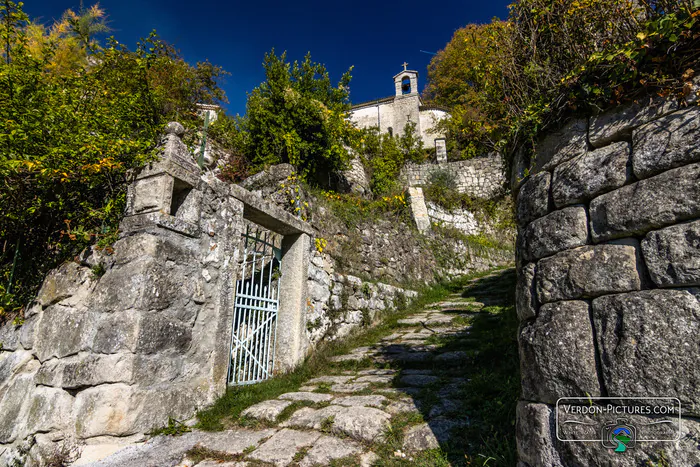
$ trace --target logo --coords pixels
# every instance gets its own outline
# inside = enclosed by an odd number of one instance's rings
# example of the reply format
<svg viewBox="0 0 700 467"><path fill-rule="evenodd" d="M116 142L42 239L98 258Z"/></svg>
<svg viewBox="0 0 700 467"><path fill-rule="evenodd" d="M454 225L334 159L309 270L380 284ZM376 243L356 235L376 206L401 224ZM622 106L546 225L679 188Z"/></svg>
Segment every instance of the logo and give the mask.
<svg viewBox="0 0 700 467"><path fill-rule="evenodd" d="M614 452L621 453L634 447L636 442L636 429L634 426L627 424L626 420L617 419L616 422L607 422L601 429L601 436L603 447L610 449L614 449Z"/></svg>

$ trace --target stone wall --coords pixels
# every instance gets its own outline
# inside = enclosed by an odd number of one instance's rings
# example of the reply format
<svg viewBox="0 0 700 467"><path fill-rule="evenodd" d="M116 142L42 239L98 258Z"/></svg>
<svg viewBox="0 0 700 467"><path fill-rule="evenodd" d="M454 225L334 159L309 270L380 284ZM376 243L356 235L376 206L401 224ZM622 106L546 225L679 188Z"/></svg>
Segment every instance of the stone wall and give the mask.
<svg viewBox="0 0 700 467"><path fill-rule="evenodd" d="M700 109L696 106L683 109L670 100L656 99L646 105L636 104L587 119L575 120L539 141L530 176L522 183L517 199L518 240L517 245L518 284L516 294L518 315L522 322L519 334L522 384L522 397L518 407L517 436L520 466L613 465L610 452L599 443L563 442L556 438L555 405L559 397L676 397L683 403L683 439L674 443L642 443L615 459L614 465L636 466L664 451L672 465L697 465L700 460L698 445L700 406L700 223ZM641 429L654 420L641 414L627 419ZM514 166L527 167L521 160Z"/></svg>
<svg viewBox="0 0 700 467"><path fill-rule="evenodd" d="M483 156L461 161L436 163L416 164L407 164L401 171L401 179L408 187L428 185L430 175L433 171L444 170L452 173L457 183L457 191L478 198L491 198L502 192L506 179L504 175L503 159L497 152Z"/></svg>
<svg viewBox="0 0 700 467"><path fill-rule="evenodd" d="M230 349L234 286L240 273L238 269L242 229L248 221L283 235L282 246L281 289L286 292L278 313L277 367L284 370L303 360L307 348L304 316L311 227L238 186L227 185L208 174L202 174L180 137L184 130L180 124L170 123L159 161L143 169L129 189L126 216L120 226L120 238L113 246L114 253L110 255L95 251L82 255L79 262L67 262L49 274L30 309L26 310L23 323L5 323L0 329L0 465L10 465L13 458L27 461L26 465L40 465L42 457L53 453L53 443L68 439L101 440L138 436L167 423L169 416L184 421L225 393Z"/></svg>
<svg viewBox="0 0 700 467"><path fill-rule="evenodd" d="M307 302L306 325L309 349L320 342L345 337L354 329L374 323L382 312L395 310L402 301L406 305L417 296L416 292L387 284L363 280L353 275L337 273L335 262L331 256L320 252L314 248L311 254L311 264L309 265L308 286L309 293Z"/></svg>

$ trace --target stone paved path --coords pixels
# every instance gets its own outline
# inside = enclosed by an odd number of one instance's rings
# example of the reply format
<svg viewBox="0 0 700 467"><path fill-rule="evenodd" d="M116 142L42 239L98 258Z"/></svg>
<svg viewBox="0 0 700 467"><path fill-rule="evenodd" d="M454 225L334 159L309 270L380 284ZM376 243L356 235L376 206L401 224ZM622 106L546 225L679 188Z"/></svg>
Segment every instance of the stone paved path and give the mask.
<svg viewBox="0 0 700 467"><path fill-rule="evenodd" d="M485 305L456 294L400 321L393 333L372 346L355 348L348 354L334 357L335 364L332 372L309 380L298 390L249 407L241 414L254 425L266 427L257 429L243 428L220 432L193 431L180 436L158 436L143 444L131 446L99 462L85 464L103 467L122 466L236 467L268 465L281 466L324 466L328 465L351 466L384 465L375 451L391 438L403 440L392 456L409 460L420 451L445 446L460 428L470 424L461 404L460 393L466 381L459 370L469 355L453 346L439 345L447 339L454 343L469 338L469 319ZM401 430L400 437L391 431Z"/></svg>

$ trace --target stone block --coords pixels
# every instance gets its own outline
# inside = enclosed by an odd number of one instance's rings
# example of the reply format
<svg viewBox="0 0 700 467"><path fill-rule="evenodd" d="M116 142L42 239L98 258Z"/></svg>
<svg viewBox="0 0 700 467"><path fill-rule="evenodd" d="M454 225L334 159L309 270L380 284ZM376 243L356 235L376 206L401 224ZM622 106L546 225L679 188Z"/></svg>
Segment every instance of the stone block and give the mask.
<svg viewBox="0 0 700 467"><path fill-rule="evenodd" d="M71 389L117 382L130 383L134 382L133 376L134 354L101 355L97 354L83 354L76 356L60 359L53 359L44 363L36 375L36 383L42 385Z"/></svg>
<svg viewBox="0 0 700 467"><path fill-rule="evenodd" d="M83 329L88 313L83 309L78 310L57 305L53 305L44 311L38 324L37 335L40 337L36 340L34 349L39 360L44 361L52 357L64 357L78 353L82 348Z"/></svg>
<svg viewBox="0 0 700 467"><path fill-rule="evenodd" d="M645 261L653 282L659 287L700 286L700 220L671 226L661 230L649 232L641 245Z"/></svg>
<svg viewBox="0 0 700 467"><path fill-rule="evenodd" d="M596 243L605 240L643 234L651 230L700 216L700 162L686 166L670 170L654 177L639 181L598 197L591 202L589 211L592 237Z"/></svg>
<svg viewBox="0 0 700 467"><path fill-rule="evenodd" d="M559 208L569 205L584 202L594 197L620 187L632 180L632 173L630 161L630 145L626 142L618 142L597 150L591 151L576 157L560 165L555 168L552 183L552 196L554 204Z"/></svg>
<svg viewBox="0 0 700 467"><path fill-rule="evenodd" d="M700 359L700 347L697 340L700 335L700 290L657 290L659 289L600 297L592 302L593 318L602 367L602 376L609 395L614 396L646 397L651 396L676 397L680 399L689 414L700 416L700 367L696 364Z"/></svg>
<svg viewBox="0 0 700 467"><path fill-rule="evenodd" d="M169 355L157 354L155 355L136 355L133 364L133 380L138 383L141 387L146 387L159 384L167 381L171 382L176 380L184 371L184 360L181 355Z"/></svg>
<svg viewBox="0 0 700 467"><path fill-rule="evenodd" d="M133 211L129 214L138 214L148 212L157 211L170 212L170 206L174 183L174 178L166 173L154 176L140 179L135 182L132 188L133 192Z"/></svg>
<svg viewBox="0 0 700 467"><path fill-rule="evenodd" d="M677 109L677 105L672 98L656 97L651 97L646 100L616 108L590 119L589 140L592 146L601 147L611 142L631 138L633 129L669 113Z"/></svg>
<svg viewBox="0 0 700 467"><path fill-rule="evenodd" d="M521 321L536 317L537 306L535 290L535 279L536 263L530 263L518 270L516 289L516 313Z"/></svg>
<svg viewBox="0 0 700 467"><path fill-rule="evenodd" d="M108 354L115 353L122 351L134 351L136 346L140 313L134 310L127 310L113 313L107 313L95 318L97 322L94 338L91 345L92 350L98 353Z"/></svg>
<svg viewBox="0 0 700 467"><path fill-rule="evenodd" d="M691 163L700 160L700 110L696 105L685 110L673 113L638 128L633 134L633 144L634 148L633 161L634 174L640 179L647 178L663 171Z"/></svg>
<svg viewBox="0 0 700 467"><path fill-rule="evenodd" d="M26 431L25 425L21 423L20 415L25 405L29 402L31 394L34 388L34 374L30 372L23 372L13 378L5 389L4 393L0 399L0 444L12 443L16 438L19 432Z"/></svg>
<svg viewBox="0 0 700 467"><path fill-rule="evenodd" d="M536 290L539 303L546 303L562 300L571 300L581 298L592 298L607 294L639 290L641 286L641 279L638 271L636 247L624 245L600 245L596 246L585 246L566 251L539 261L537 265L536 278Z"/></svg>
<svg viewBox="0 0 700 467"><path fill-rule="evenodd" d="M32 315L26 319L19 330L20 334L20 343L24 349L29 349L33 348L35 340L37 328L37 325L40 319L40 315ZM0 342L2 342L2 338L0 338Z"/></svg>
<svg viewBox="0 0 700 467"><path fill-rule="evenodd" d="M531 466L563 467L554 443L556 438L554 413L550 406L543 404L521 401L517 404L516 417L516 437L518 456L520 460Z"/></svg>
<svg viewBox="0 0 700 467"><path fill-rule="evenodd" d="M23 436L40 432L64 431L70 427L71 422L70 418L71 416L74 399L69 393L61 389L37 386L33 391L30 399L26 416L22 418L26 421L26 425L23 429Z"/></svg>
<svg viewBox="0 0 700 467"><path fill-rule="evenodd" d="M185 324L160 313L150 313L143 316L140 324L136 346L136 350L141 353L150 354L161 352L167 350L172 349L179 353L184 353L190 346L192 339L192 328Z"/></svg>
<svg viewBox="0 0 700 467"><path fill-rule="evenodd" d="M83 267L77 263L73 262L66 262L50 272L44 281L36 299L39 304L45 308L68 298L78 293L84 285L88 287L91 280L92 274L89 268Z"/></svg>
<svg viewBox="0 0 700 467"><path fill-rule="evenodd" d="M516 210L516 216L518 223L522 226L536 219L545 215L549 212L549 195L551 176L549 172L542 172L529 177L522 186L518 195Z"/></svg>
<svg viewBox="0 0 700 467"><path fill-rule="evenodd" d="M15 351L19 347L20 343L20 339L22 331L22 327L13 324L12 320L10 320L1 325L0 326L0 344L2 344L2 351Z"/></svg>
<svg viewBox="0 0 700 467"><path fill-rule="evenodd" d="M24 371L25 367L33 361L33 356L31 352L19 349L20 350L13 352L0 352L0 398L2 398L7 385L13 376L18 373ZM38 368L38 362L34 361L37 368Z"/></svg>
<svg viewBox="0 0 700 467"><path fill-rule="evenodd" d="M523 231L522 246L524 259L531 260L542 258L570 248L585 245L588 240L588 220L585 207L581 205L566 208L553 212L530 223Z"/></svg>
<svg viewBox="0 0 700 467"><path fill-rule="evenodd" d="M523 326L520 331L519 341L522 387L524 399L555 404L560 397L567 396L573 397L590 395L597 396L602 395L597 373L593 332L589 314L589 304L585 301L562 301L541 306L536 320Z"/></svg>
<svg viewBox="0 0 700 467"><path fill-rule="evenodd" d="M260 461L278 466L286 466L292 463L298 450L304 447L313 446L315 442L319 439L322 433L300 431L287 429L283 429L275 434L251 454L250 458Z"/></svg>
<svg viewBox="0 0 700 467"><path fill-rule="evenodd" d="M139 413L138 409L143 399L135 387L119 384L110 384L86 389L78 393L75 399L72 416L75 424L75 430L77 437L88 438L99 436L124 436L133 434L138 431L133 425Z"/></svg>
<svg viewBox="0 0 700 467"><path fill-rule="evenodd" d="M549 133L537 144L535 155L535 164L534 172L549 171L558 165L562 163L586 152L587 148L587 139L588 123L586 119L576 119L569 122L560 129Z"/></svg>

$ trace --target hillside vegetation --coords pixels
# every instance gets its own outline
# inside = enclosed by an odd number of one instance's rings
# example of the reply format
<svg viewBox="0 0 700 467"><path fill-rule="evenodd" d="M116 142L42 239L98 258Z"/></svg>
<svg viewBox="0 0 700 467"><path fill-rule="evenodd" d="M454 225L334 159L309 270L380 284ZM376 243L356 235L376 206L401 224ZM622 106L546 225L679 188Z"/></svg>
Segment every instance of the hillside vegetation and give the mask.
<svg viewBox="0 0 700 467"><path fill-rule="evenodd" d="M195 104L226 102L218 81L226 72L211 63L187 64L173 47L152 34L141 41L133 52L113 38L96 40L109 32L105 12L98 5L76 12L69 10L55 23L46 26L30 20L18 2L0 1L0 120L4 125L0 137L0 321L19 315L34 296L45 274L55 265L78 254L89 244L108 249L117 233L130 174L153 157L164 123L177 119L187 127L186 142L193 145L203 125ZM452 118L443 124L449 136L451 158L468 158L495 149L507 154L522 145L533 147L539 131L558 124L570 113L603 109L645 94L675 95L680 101L688 97L700 54L697 0L660 0L649 3L620 0L521 0L511 5L508 20L462 27L430 64L426 100L452 108ZM292 163L304 182L330 189L350 159L349 148L357 152L368 170L376 202L402 195L395 178L406 161L421 162L428 156L417 139L393 138L368 130L358 130L348 123L350 68L334 86L324 66L312 61L310 55L293 63L272 51L264 57L266 80L249 95L246 115L233 117L221 114L208 133L209 140L222 150L221 177L234 183L275 163Z"/></svg>

